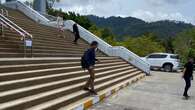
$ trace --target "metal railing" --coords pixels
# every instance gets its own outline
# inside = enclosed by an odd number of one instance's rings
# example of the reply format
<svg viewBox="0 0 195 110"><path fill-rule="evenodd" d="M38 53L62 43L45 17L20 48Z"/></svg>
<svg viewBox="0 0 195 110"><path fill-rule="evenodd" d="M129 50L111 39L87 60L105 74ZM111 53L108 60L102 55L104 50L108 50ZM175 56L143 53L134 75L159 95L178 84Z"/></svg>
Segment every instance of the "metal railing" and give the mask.
<svg viewBox="0 0 195 110"><path fill-rule="evenodd" d="M46 23L50 21L49 20L36 11L30 7L26 5L20 1L10 1L12 2L7 2L3 5L5 6L13 9L16 9L24 13L25 15L39 23L46 24L48 24Z"/></svg>
<svg viewBox="0 0 195 110"><path fill-rule="evenodd" d="M22 36L21 40L23 40L24 48L23 46L24 50L24 57L26 57L27 48L30 47L31 51L31 56L32 58L33 49L32 44L33 40L33 36L23 29L10 20L6 17L7 16L8 16L8 11L4 9L3 9L1 14L0 15L1 31L2 37L6 37L4 35L4 28L7 28L12 30L19 34L21 36ZM5 16L4 15L5 13L7 15Z"/></svg>
<svg viewBox="0 0 195 110"><path fill-rule="evenodd" d="M8 11L7 10L2 8L1 10L1 14L5 16L8 16Z"/></svg>

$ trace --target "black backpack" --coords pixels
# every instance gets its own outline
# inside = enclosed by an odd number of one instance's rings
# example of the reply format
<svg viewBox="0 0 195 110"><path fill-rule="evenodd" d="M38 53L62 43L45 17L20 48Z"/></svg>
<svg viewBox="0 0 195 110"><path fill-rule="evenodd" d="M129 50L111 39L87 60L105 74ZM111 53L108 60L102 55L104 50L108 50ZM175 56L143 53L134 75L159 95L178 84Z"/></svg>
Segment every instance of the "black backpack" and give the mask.
<svg viewBox="0 0 195 110"><path fill-rule="evenodd" d="M83 56L81 58L81 66L83 69L87 69L88 67L87 61L85 59L85 55L86 55L88 51L89 50L85 51Z"/></svg>
<svg viewBox="0 0 195 110"><path fill-rule="evenodd" d="M81 59L81 66L84 70L85 69L87 68L87 64L85 58L84 60L84 56L82 56Z"/></svg>

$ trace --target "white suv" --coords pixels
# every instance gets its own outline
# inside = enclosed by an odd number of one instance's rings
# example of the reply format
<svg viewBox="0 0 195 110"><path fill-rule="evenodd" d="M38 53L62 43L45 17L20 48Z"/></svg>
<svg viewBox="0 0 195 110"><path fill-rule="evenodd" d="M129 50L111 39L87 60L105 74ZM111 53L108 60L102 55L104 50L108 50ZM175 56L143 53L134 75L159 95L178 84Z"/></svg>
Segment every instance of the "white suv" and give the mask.
<svg viewBox="0 0 195 110"><path fill-rule="evenodd" d="M151 69L158 68L162 69L167 72L176 71L180 69L180 63L179 56L177 54L161 53L155 53L151 54L143 58L143 59L149 63L151 67Z"/></svg>

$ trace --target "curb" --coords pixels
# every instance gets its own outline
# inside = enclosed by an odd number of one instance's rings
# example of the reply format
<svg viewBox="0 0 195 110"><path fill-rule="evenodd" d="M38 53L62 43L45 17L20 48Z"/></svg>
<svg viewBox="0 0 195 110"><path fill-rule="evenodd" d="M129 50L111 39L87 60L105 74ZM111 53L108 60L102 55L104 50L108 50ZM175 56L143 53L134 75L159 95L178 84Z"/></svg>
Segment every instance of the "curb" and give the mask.
<svg viewBox="0 0 195 110"><path fill-rule="evenodd" d="M92 106L98 103L99 102L103 101L105 99L114 94L125 87L129 86L129 85L133 84L142 79L145 78L146 75L144 74L142 74L137 77L131 79L127 81L123 84L121 84L118 86L114 88L107 91L105 91L101 93L97 96L91 97L79 104L74 106L73 108L73 106L70 108L66 110L86 110L90 108Z"/></svg>

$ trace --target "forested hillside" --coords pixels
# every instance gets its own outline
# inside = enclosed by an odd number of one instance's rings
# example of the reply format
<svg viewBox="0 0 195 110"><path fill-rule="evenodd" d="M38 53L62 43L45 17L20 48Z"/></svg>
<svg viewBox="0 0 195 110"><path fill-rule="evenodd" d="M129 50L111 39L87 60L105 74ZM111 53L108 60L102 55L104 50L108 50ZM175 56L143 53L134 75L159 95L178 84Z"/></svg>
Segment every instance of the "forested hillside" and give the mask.
<svg viewBox="0 0 195 110"><path fill-rule="evenodd" d="M105 28L109 28L114 34L121 38L122 37L127 36L131 36L135 37L140 36L147 33L152 33L158 37L158 38L165 39L169 37L172 37L181 32L185 30L191 29L193 26L193 25L182 22L174 21L167 21L169 20L154 22L149 23L139 19L131 17L121 18L123 17L111 17L107 18L90 15L88 16L87 16L91 22L95 23L98 27Z"/></svg>

